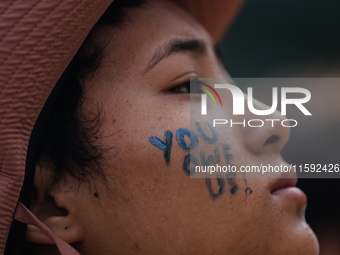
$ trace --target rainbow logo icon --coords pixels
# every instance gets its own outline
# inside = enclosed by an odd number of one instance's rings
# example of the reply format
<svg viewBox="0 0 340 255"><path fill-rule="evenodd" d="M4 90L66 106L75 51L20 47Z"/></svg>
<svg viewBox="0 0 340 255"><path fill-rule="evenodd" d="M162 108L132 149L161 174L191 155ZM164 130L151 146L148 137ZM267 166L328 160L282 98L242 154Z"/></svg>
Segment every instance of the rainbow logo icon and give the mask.
<svg viewBox="0 0 340 255"><path fill-rule="evenodd" d="M201 82L196 82L208 88L212 91L214 92L214 93L217 97L218 98L221 105L222 107L222 102L220 97L216 90L211 86L205 83ZM202 88L198 88L206 92L213 100L215 104L216 105L217 105L216 101L212 93L206 89Z"/></svg>

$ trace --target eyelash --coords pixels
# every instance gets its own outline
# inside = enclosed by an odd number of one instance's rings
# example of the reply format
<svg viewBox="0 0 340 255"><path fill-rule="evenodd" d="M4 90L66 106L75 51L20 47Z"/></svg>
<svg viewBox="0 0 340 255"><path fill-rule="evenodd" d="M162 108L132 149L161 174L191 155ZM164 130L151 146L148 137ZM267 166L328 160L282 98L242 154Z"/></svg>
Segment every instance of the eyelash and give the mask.
<svg viewBox="0 0 340 255"><path fill-rule="evenodd" d="M186 94L202 94L203 91L198 88L200 88L199 86L195 86L191 87L190 85L190 81L188 81L170 89L169 92L171 93Z"/></svg>
<svg viewBox="0 0 340 255"><path fill-rule="evenodd" d="M215 53L217 57L218 58L222 61L224 60L225 52L223 51L225 51L221 44L217 43L214 47Z"/></svg>
<svg viewBox="0 0 340 255"><path fill-rule="evenodd" d="M190 81L188 81L186 82L181 84L169 90L169 92L176 93L190 93Z"/></svg>

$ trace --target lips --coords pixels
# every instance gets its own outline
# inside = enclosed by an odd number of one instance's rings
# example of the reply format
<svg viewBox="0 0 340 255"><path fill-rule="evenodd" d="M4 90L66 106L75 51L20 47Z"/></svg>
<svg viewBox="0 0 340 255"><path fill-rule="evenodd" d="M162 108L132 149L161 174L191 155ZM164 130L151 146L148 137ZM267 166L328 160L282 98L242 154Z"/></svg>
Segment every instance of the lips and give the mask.
<svg viewBox="0 0 340 255"><path fill-rule="evenodd" d="M287 199L296 200L305 204L307 203L307 198L304 192L300 189L296 187L297 181L296 173L288 173L282 176L283 178L276 179L271 189L271 195ZM292 177L290 178L287 177Z"/></svg>

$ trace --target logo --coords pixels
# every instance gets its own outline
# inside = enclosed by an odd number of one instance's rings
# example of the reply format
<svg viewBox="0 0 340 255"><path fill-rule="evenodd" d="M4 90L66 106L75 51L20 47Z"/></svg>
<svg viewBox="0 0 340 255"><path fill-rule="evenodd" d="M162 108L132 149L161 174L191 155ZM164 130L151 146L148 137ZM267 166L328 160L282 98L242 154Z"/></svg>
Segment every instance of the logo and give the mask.
<svg viewBox="0 0 340 255"><path fill-rule="evenodd" d="M288 104L294 105L305 115L313 115L302 105L307 102L311 99L311 95L310 91L304 88L290 87L281 87L281 115L286 115L286 109ZM219 89L227 89L231 92L233 100L233 115L244 115L245 96L241 89L234 85L230 84L215 84L214 87L202 82L198 82L211 90L215 93L219 100L222 107L222 102L220 97L214 88ZM277 108L278 102L278 88L273 86L272 91L272 105L269 109L261 110L255 109L253 102L253 88L249 87L247 89L247 103L249 111L255 115L261 115L259 116L269 115L275 112ZM207 95L202 93L201 98L201 115L207 115ZM299 93L305 96L302 98L287 98L288 93ZM216 106L216 101L212 94L207 89L199 88L209 94L213 100Z"/></svg>
<svg viewBox="0 0 340 255"><path fill-rule="evenodd" d="M202 94L201 97L201 109L202 115L206 115L207 113L207 96L206 94ZM216 90L211 86L205 83L201 82L196 82L198 83L204 86L205 86L215 93L215 94L218 98L221 105L222 107L222 102L220 97ZM213 100L215 104L216 105L217 105L216 101L213 95L208 90L203 88L198 88L206 92Z"/></svg>

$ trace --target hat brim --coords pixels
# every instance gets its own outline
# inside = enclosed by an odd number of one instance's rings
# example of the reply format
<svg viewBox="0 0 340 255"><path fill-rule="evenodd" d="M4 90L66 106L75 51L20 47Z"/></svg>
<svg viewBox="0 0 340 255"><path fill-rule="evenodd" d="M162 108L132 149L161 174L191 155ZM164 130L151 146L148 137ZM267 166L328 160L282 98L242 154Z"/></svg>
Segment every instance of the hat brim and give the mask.
<svg viewBox="0 0 340 255"><path fill-rule="evenodd" d="M220 40L224 34L229 28L231 25L244 2L244 0L176 0L176 2L195 17L207 30L212 36L216 41Z"/></svg>

